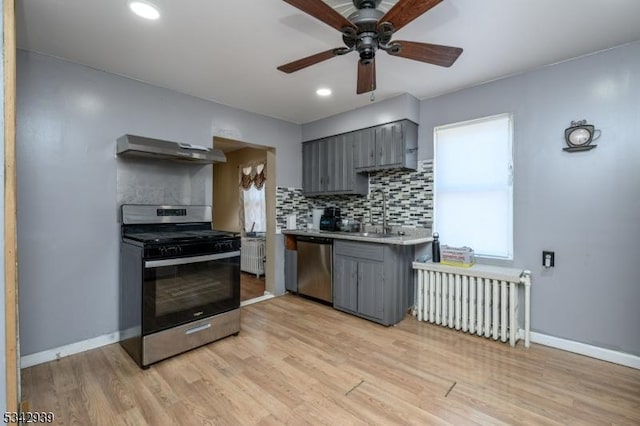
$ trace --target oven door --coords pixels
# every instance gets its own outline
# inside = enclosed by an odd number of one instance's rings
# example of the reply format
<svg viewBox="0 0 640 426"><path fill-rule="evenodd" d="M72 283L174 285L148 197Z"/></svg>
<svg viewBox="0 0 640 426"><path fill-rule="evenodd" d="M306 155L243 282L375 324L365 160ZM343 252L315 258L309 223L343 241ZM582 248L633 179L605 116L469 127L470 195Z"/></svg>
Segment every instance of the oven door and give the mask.
<svg viewBox="0 0 640 426"><path fill-rule="evenodd" d="M179 258L144 261L142 330L145 335L203 318L235 309L240 307L240 251Z"/></svg>

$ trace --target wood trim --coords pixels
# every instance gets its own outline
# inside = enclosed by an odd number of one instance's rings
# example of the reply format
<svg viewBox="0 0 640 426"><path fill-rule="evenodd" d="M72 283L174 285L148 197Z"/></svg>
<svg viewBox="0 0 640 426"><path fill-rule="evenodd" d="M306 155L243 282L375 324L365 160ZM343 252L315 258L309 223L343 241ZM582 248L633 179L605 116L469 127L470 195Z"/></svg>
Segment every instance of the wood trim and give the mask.
<svg viewBox="0 0 640 426"><path fill-rule="evenodd" d="M297 240L295 236L293 235L286 235L284 236L285 242L285 249L290 250L297 250Z"/></svg>
<svg viewBox="0 0 640 426"><path fill-rule="evenodd" d="M267 221L265 255L266 259L265 266L265 291L275 295L276 293L276 236L275 231L276 225L276 151L274 147L267 150L266 170L267 180L265 186L266 220Z"/></svg>
<svg viewBox="0 0 640 426"><path fill-rule="evenodd" d="M5 267L5 301L6 375L6 410L12 412L18 411L19 391L19 381L17 319L18 311L17 266L16 189L16 154L15 150L16 94L16 52L15 29L15 4L13 0L4 0L3 5L4 101L4 170L5 174L4 191L4 245Z"/></svg>

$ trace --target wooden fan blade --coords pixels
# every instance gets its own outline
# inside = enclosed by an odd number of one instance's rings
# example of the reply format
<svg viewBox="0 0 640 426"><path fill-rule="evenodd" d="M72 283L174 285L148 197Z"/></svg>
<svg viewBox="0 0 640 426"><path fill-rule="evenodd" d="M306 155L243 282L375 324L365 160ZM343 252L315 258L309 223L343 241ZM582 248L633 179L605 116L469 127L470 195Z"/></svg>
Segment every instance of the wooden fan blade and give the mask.
<svg viewBox="0 0 640 426"><path fill-rule="evenodd" d="M351 27L355 29L356 27L342 15L332 8L322 0L283 0L286 2L336 29L341 32L343 27Z"/></svg>
<svg viewBox="0 0 640 426"><path fill-rule="evenodd" d="M393 26L395 32L433 7L440 3L443 0L400 0L377 22L390 22Z"/></svg>
<svg viewBox="0 0 640 426"><path fill-rule="evenodd" d="M278 67L277 69L286 73L291 73L331 58L337 56L336 49L332 49L327 51L326 51L303 58L298 60Z"/></svg>
<svg viewBox="0 0 640 426"><path fill-rule="evenodd" d="M375 58L373 58L366 64L361 60L358 61L358 73L357 90L357 94L367 93L376 90L376 77Z"/></svg>
<svg viewBox="0 0 640 426"><path fill-rule="evenodd" d="M387 52L392 55L445 67L450 67L457 59L463 51L462 48L423 43L408 41L393 41L392 44L398 44L401 48L398 53L392 53L392 50Z"/></svg>

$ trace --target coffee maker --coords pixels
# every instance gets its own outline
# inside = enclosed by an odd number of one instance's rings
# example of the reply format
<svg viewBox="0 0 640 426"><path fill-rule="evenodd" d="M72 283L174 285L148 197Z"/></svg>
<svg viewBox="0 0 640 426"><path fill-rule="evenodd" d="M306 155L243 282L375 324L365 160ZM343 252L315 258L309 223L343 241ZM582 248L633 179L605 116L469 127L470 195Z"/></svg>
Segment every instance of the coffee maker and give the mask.
<svg viewBox="0 0 640 426"><path fill-rule="evenodd" d="M328 207L324 209L324 213L321 217L320 222L320 231L339 231L341 216L340 208L334 207Z"/></svg>

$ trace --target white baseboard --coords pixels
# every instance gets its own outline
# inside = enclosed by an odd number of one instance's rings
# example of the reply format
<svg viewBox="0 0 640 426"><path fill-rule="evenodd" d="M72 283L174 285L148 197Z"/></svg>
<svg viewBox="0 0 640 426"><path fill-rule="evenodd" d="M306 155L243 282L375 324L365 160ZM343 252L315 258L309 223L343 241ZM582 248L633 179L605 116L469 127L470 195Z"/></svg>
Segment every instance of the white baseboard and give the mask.
<svg viewBox="0 0 640 426"><path fill-rule="evenodd" d="M571 352L633 368L640 369L640 356L629 354L574 341L535 332L530 332L530 338L531 342ZM21 357L20 368L26 368L96 348L121 341L121 332L115 332L93 338ZM241 307L273 298L273 294L265 291L265 295L242 302ZM519 329L519 338L524 339L524 329Z"/></svg>
<svg viewBox="0 0 640 426"><path fill-rule="evenodd" d="M266 290L263 295L258 297L241 302L241 307L256 303L276 297L271 293L267 291Z"/></svg>
<svg viewBox="0 0 640 426"><path fill-rule="evenodd" d="M574 341L535 332L530 332L530 338L531 342L563 350L618 364L636 369L640 369L640 356L629 354ZM524 330L520 329L519 332L521 339L524 335Z"/></svg>
<svg viewBox="0 0 640 426"><path fill-rule="evenodd" d="M86 351L110 344L115 343L120 341L120 332L115 332L82 341L32 354L22 356L20 360L20 367L25 368L62 358L67 356Z"/></svg>
<svg viewBox="0 0 640 426"><path fill-rule="evenodd" d="M97 348L114 343L119 342L123 337L120 332L115 332L82 341L27 355L21 357L20 362L20 367L25 368L51 361L82 352ZM246 306L255 303L270 299L275 297L272 293L265 291L263 295L256 298L241 302L241 306Z"/></svg>

